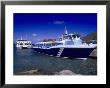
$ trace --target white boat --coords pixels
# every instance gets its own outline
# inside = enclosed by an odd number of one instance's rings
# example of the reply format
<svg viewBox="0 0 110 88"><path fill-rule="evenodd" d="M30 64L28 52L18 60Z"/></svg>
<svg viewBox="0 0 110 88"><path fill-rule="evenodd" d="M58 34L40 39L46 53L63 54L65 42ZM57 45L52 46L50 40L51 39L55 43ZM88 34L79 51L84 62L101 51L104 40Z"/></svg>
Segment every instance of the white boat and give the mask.
<svg viewBox="0 0 110 88"><path fill-rule="evenodd" d="M22 36L21 39L16 41L16 47L19 49L25 49L33 47L32 46L31 41L23 39L22 40Z"/></svg>

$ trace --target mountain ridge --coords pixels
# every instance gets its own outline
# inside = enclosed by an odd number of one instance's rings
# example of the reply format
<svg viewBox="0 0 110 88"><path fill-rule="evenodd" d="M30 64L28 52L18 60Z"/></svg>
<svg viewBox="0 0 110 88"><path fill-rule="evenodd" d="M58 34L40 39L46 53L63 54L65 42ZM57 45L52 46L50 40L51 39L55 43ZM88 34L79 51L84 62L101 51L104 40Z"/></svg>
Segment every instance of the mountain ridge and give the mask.
<svg viewBox="0 0 110 88"><path fill-rule="evenodd" d="M90 42L90 40L96 40L97 42L97 32L94 32L90 33L83 37L81 39L86 42Z"/></svg>

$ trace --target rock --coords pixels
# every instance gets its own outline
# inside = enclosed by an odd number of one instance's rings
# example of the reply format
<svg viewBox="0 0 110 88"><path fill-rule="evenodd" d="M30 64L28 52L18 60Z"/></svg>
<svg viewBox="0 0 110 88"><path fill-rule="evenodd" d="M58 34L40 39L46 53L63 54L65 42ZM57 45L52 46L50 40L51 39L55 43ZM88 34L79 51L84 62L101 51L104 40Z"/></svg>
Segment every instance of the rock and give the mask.
<svg viewBox="0 0 110 88"><path fill-rule="evenodd" d="M39 71L38 70L37 68L36 70L32 70L23 72L21 73L26 73L33 74Z"/></svg>
<svg viewBox="0 0 110 88"><path fill-rule="evenodd" d="M54 73L56 74L54 75L78 75L70 70L63 70L59 72Z"/></svg>
<svg viewBox="0 0 110 88"><path fill-rule="evenodd" d="M97 57L97 49L94 49L90 55L89 56L93 57Z"/></svg>
<svg viewBox="0 0 110 88"><path fill-rule="evenodd" d="M19 71L18 75L30 75L39 74L39 70L37 69L33 70L32 70L20 72Z"/></svg>

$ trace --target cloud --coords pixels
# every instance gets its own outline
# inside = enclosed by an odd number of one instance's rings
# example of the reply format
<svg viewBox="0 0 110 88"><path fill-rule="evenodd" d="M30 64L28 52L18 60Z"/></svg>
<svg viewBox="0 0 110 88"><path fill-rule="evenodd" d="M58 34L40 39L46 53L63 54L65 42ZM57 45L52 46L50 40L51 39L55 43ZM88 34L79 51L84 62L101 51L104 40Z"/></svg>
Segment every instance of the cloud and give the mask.
<svg viewBox="0 0 110 88"><path fill-rule="evenodd" d="M54 21L54 24L63 24L65 22L63 21Z"/></svg>
<svg viewBox="0 0 110 88"><path fill-rule="evenodd" d="M34 37L38 35L34 33L31 35L34 36Z"/></svg>

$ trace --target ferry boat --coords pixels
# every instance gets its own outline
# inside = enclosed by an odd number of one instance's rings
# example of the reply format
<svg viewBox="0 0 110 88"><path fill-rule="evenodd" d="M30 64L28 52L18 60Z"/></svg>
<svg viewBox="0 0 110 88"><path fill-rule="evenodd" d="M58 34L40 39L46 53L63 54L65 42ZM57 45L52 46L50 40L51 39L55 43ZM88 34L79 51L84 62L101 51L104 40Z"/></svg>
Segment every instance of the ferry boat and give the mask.
<svg viewBox="0 0 110 88"><path fill-rule="evenodd" d="M21 39L16 41L16 47L19 49L23 49L32 48L32 46L31 41L23 39L22 40L22 36Z"/></svg>
<svg viewBox="0 0 110 88"><path fill-rule="evenodd" d="M42 42L40 42L36 43L34 47L32 48L37 52L42 53L47 55L59 57L70 58L83 59L87 59L93 50L96 48L97 44L95 43L89 43L91 44L83 43L83 41L81 39L79 34L75 33L69 34L67 31L66 26L65 28L65 32L62 36L62 38L59 42L59 40L54 41Z"/></svg>

